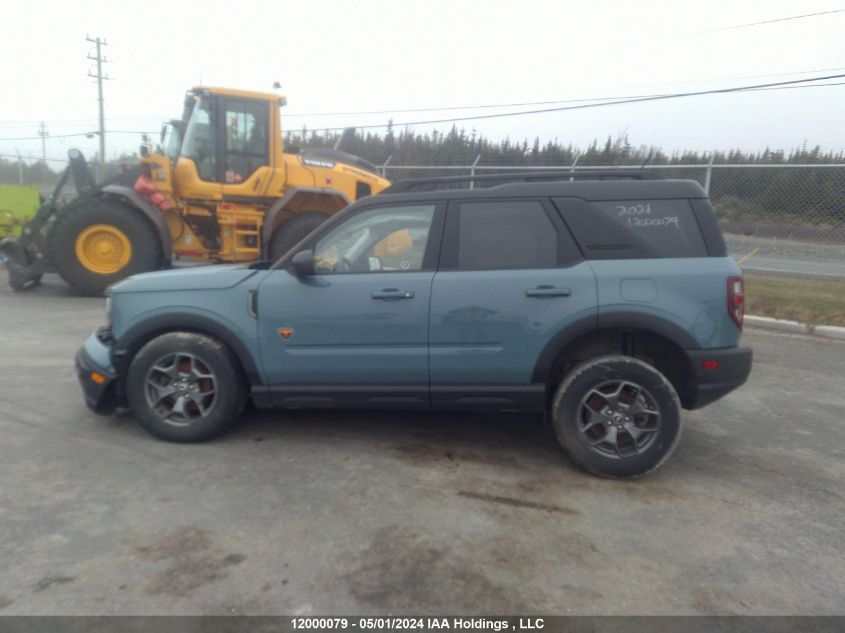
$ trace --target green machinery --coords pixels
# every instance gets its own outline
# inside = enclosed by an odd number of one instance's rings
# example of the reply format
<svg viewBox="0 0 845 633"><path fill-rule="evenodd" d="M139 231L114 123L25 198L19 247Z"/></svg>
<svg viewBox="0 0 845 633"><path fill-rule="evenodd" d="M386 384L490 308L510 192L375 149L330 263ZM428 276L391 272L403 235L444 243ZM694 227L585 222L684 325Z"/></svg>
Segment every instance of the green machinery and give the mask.
<svg viewBox="0 0 845 633"><path fill-rule="evenodd" d="M12 236L19 236L23 225L33 217L40 204L38 188L33 186L17 185L0 185L0 239Z"/></svg>

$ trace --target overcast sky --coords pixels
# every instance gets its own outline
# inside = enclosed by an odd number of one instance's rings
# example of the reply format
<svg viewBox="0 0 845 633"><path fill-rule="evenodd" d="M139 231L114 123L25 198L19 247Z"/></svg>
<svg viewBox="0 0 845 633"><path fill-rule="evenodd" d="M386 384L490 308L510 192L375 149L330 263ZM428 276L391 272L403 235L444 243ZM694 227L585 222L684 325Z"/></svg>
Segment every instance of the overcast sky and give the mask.
<svg viewBox="0 0 845 633"><path fill-rule="evenodd" d="M86 35L106 37L107 71L114 79L106 85L107 155L136 148L140 136L116 131L158 130L162 120L179 116L184 90L199 83L269 91L276 80L289 100L282 126L288 129L385 123L390 116L398 123L532 108L511 108L369 115L298 116L302 114L484 105L688 91L845 73L845 12L737 29L714 30L741 24L838 9L845 3L828 1L595 1L590 2L465 0L229 1L114 2L29 0L3 3L0 110L0 139L36 136L40 120L47 122L47 158L61 158L74 146L93 156L98 141L82 137L61 139L54 136L96 129L96 84L86 76L91 66ZM626 132L634 145L657 145L669 150L794 148L804 144L845 149L844 85L712 96L458 123L492 138L559 140L581 146ZM0 140L0 154L41 156L39 140ZM419 132L450 128L445 124L413 126Z"/></svg>

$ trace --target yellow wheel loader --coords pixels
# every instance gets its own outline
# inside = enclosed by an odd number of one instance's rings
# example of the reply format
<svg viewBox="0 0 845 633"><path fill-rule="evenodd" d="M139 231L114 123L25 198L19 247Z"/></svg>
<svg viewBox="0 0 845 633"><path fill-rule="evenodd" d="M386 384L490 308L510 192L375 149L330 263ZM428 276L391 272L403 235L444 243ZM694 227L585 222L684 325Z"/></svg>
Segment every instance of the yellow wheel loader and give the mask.
<svg viewBox="0 0 845 633"><path fill-rule="evenodd" d="M171 267L175 259L210 263L251 261L277 258L330 216L359 198L379 192L390 185L371 163L336 149L307 149L291 154L283 149L280 108L285 102L279 95L211 87L197 87L187 92L182 118L163 125L161 144L155 148L148 142L141 146L139 166L113 179L96 184L80 151L69 151L69 164L52 196L44 202L18 238L6 238L1 244L12 287L21 289L38 282L45 271L55 270L66 282L85 294L101 294L107 286L132 274ZM79 196L64 206L58 204L60 190L72 177Z"/></svg>

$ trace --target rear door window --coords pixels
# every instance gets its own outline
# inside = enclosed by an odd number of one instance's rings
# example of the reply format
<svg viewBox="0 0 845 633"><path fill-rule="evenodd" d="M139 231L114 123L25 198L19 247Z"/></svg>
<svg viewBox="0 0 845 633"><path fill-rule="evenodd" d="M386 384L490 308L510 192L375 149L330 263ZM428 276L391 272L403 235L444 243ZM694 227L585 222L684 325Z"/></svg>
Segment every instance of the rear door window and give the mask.
<svg viewBox="0 0 845 633"><path fill-rule="evenodd" d="M558 232L541 203L534 201L510 201L502 202L461 203L459 213L458 270L534 269L539 268L555 268L558 264Z"/></svg>

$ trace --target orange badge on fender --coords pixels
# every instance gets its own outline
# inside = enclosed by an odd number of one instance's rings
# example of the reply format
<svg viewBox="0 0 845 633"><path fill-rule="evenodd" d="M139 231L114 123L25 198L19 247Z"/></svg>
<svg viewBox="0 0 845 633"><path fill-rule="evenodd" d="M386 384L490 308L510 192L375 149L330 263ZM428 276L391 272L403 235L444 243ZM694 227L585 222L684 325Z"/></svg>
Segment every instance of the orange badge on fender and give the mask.
<svg viewBox="0 0 845 633"><path fill-rule="evenodd" d="M285 341L289 339L294 332L294 328L290 327L281 327L277 329L279 334Z"/></svg>

